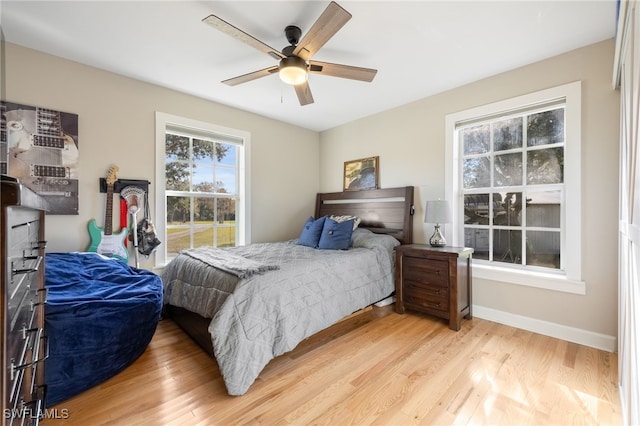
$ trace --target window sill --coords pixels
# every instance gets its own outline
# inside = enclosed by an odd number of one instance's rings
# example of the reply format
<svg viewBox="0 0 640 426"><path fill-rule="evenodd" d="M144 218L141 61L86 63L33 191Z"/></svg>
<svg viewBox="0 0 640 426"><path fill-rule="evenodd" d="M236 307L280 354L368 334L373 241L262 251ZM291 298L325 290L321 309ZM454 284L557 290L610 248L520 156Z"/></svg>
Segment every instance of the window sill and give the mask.
<svg viewBox="0 0 640 426"><path fill-rule="evenodd" d="M481 264L474 262L472 268L472 278L477 278L531 287L582 295L586 295L586 283L583 281L570 279L565 276L547 273L514 270Z"/></svg>

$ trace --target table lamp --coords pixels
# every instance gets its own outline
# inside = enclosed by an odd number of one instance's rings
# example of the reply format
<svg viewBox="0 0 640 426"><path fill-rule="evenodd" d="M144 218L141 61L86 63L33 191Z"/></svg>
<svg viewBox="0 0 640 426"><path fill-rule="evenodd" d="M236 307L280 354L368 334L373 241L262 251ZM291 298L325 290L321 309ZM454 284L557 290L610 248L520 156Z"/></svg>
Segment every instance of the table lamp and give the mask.
<svg viewBox="0 0 640 426"><path fill-rule="evenodd" d="M443 224L451 222L451 209L448 201L444 200L434 200L426 202L424 223L431 223L435 224L435 229L434 233L429 240L429 244L434 247L442 247L446 245L446 241L440 230L440 224Z"/></svg>

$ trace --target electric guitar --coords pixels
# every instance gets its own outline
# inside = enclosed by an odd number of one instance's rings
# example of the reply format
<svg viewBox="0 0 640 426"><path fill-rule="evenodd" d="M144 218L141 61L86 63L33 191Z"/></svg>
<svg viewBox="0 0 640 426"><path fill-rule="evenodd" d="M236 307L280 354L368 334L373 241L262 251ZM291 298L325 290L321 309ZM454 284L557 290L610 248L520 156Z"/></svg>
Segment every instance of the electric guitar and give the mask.
<svg viewBox="0 0 640 426"><path fill-rule="evenodd" d="M113 257L126 262L128 261L128 252L124 245L124 242L128 232L128 228L123 228L119 234L113 234L112 227L112 218L113 202L114 184L117 179L116 175L119 170L117 166L111 166L106 177L107 189L107 200L106 204L104 229L98 227L94 218L89 222L88 227L91 243L87 251L94 252L110 257Z"/></svg>

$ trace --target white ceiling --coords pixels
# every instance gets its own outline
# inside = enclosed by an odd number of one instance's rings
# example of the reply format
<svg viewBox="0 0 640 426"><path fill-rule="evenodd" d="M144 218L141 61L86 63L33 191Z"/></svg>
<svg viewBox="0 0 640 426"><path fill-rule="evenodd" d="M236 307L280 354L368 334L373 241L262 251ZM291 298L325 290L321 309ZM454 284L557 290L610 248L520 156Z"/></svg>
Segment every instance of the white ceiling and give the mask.
<svg viewBox="0 0 640 426"><path fill-rule="evenodd" d="M316 103L301 107L292 87L282 83L275 74L231 88L219 81L278 64L273 58L201 22L204 17L214 14L278 50L288 45L283 32L287 25L298 25L304 34L327 6L329 1L1 1L0 20L6 41L137 79L163 86L317 131L323 130L555 55L613 37L615 33L616 0L494 1L367 1L337 0L353 17L312 59L378 69L377 77L370 83L310 74L309 83Z"/></svg>

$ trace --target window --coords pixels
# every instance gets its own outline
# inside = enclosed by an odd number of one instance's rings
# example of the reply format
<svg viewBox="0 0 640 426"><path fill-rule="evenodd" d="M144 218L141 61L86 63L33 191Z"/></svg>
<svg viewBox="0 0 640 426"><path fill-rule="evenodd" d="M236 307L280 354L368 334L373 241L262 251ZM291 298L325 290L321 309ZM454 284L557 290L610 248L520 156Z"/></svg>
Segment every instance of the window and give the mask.
<svg viewBox="0 0 640 426"><path fill-rule="evenodd" d="M159 236L163 243L159 248L160 252L156 256L157 263L162 264L176 256L179 250L207 245L221 247L245 244L247 239L246 156L249 137L248 133L157 112L157 212L158 216L157 225Z"/></svg>
<svg viewBox="0 0 640 426"><path fill-rule="evenodd" d="M450 167L446 190L453 195L452 205L455 212L453 236L455 243L474 248L474 276L495 280L584 294L584 284L580 280L580 85L578 82L447 116L448 154Z"/></svg>

